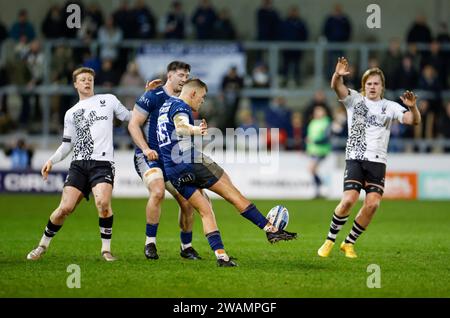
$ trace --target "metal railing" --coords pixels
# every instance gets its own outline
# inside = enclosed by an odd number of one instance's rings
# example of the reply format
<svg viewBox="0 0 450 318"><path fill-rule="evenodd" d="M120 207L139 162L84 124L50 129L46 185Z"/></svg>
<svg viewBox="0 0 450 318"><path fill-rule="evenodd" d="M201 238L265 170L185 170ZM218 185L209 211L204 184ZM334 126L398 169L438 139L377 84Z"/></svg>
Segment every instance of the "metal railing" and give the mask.
<svg viewBox="0 0 450 318"><path fill-rule="evenodd" d="M271 84L270 88L263 89L246 88L242 90L241 94L243 98L256 97L270 97L283 96L289 98L301 98L310 97L318 90L323 90L328 98L335 98L335 93L329 89L329 79L325 78L325 61L327 52L338 50L351 53L357 62L360 70L367 69L369 58L373 52L385 52L388 48L388 43L340 43L312 42L299 43L285 42L265 42L247 41L240 43L246 53L253 51L260 51L265 55L271 79ZM79 40L46 40L43 44L45 59L44 77L42 84L30 90L23 86L11 85L0 87L0 96L3 94L14 95L26 93L39 95L41 99L42 113L42 134L36 138L40 147L47 148L54 139L50 134L50 96L67 95L75 96L76 93L72 85L57 85L50 82L50 68L53 48L59 45L63 45L74 48L87 46ZM293 89L280 87L278 79L281 54L283 50L298 50L312 53L313 72L310 76L312 85ZM96 86L96 93L107 92L122 96L138 96L143 90L139 87L122 87L104 88ZM145 45L167 43L166 41L123 40L120 44L119 48L127 48L136 50ZM401 91L386 91L386 98L393 98L400 95ZM97 52L99 47L98 42L94 41L89 45L91 52ZM450 99L450 89L441 93L442 99ZM429 50L429 45L419 44L416 46L420 50ZM0 137L0 143L7 141L12 136L4 135ZM441 45L442 50L450 52L450 44ZM426 97L429 92L420 92L420 97ZM185 43L200 43L204 46L205 42L186 41ZM401 50L405 51L406 45L404 43ZM227 43L213 41L214 44ZM425 141L429 143L434 141Z"/></svg>

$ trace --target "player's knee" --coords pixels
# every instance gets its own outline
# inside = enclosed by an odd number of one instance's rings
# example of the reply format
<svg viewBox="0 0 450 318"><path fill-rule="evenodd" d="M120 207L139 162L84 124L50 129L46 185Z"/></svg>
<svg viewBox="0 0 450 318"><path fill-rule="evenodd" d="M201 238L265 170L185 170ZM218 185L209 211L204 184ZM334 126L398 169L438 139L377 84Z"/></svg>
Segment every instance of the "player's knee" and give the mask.
<svg viewBox="0 0 450 318"><path fill-rule="evenodd" d="M74 206L64 204L60 206L58 212L58 216L61 218L65 218L70 215L73 211L74 210Z"/></svg>
<svg viewBox="0 0 450 318"><path fill-rule="evenodd" d="M165 192L164 188L154 188L156 189L152 189L150 193L150 196L154 203L156 200L157 202L161 202L164 198L165 194Z"/></svg>
<svg viewBox="0 0 450 318"><path fill-rule="evenodd" d="M96 206L99 213L103 215L104 214L108 214L109 208L109 201L104 199L98 199L96 202Z"/></svg>
<svg viewBox="0 0 450 318"><path fill-rule="evenodd" d="M351 209L355 202L356 201L352 198L354 197L346 197L341 200L341 209L345 211L347 211Z"/></svg>
<svg viewBox="0 0 450 318"><path fill-rule="evenodd" d="M364 203L366 210L367 210L371 213L373 213L378 209L380 205L380 201L375 199L376 200L369 200Z"/></svg>

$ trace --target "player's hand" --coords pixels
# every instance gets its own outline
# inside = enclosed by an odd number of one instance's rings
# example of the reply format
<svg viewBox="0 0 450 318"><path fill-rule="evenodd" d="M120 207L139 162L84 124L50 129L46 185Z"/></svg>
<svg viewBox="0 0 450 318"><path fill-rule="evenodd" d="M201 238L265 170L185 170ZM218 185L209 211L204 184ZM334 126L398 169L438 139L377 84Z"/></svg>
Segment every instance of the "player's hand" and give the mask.
<svg viewBox="0 0 450 318"><path fill-rule="evenodd" d="M335 73L340 76L345 76L350 74L348 67L349 68L348 62L345 57L339 57L338 60L337 65L336 63Z"/></svg>
<svg viewBox="0 0 450 318"><path fill-rule="evenodd" d="M407 90L403 95L404 96L400 96L401 101L402 99L403 104L407 106L408 107L416 107L417 96L412 92Z"/></svg>
<svg viewBox="0 0 450 318"><path fill-rule="evenodd" d="M207 124L207 123L205 119L202 119L202 121L199 126L200 128L201 135L206 135L208 134L207 127L208 129Z"/></svg>
<svg viewBox="0 0 450 318"><path fill-rule="evenodd" d="M52 167L52 163L49 159L44 165L41 170L41 174L43 178L44 181L47 180L49 172L51 171Z"/></svg>
<svg viewBox="0 0 450 318"><path fill-rule="evenodd" d="M146 149L148 150L143 151L144 155L150 160L153 161L158 160L159 157L157 152L156 151L151 149Z"/></svg>
<svg viewBox="0 0 450 318"><path fill-rule="evenodd" d="M145 90L146 92L150 90L152 90L162 85L163 83L161 79L154 79L156 80L148 81L147 82L145 86Z"/></svg>

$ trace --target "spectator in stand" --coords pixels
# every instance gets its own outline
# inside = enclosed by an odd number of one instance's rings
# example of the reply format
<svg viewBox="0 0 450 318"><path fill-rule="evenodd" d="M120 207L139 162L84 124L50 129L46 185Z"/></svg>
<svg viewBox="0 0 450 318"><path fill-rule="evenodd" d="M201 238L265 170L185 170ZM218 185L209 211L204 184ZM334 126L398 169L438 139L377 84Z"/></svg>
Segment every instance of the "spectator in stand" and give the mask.
<svg viewBox="0 0 450 318"><path fill-rule="evenodd" d="M169 39L180 39L180 40L185 38L185 25L186 17L183 11L182 3L179 1L173 1L171 5L171 9L162 20L162 27L161 27L164 38Z"/></svg>
<svg viewBox="0 0 450 318"><path fill-rule="evenodd" d="M222 93L224 104L224 110L223 121L220 128L224 132L226 132L226 128L237 128L236 119L236 114L237 114L241 97L241 91L244 87L244 83L243 78L239 75L235 66L234 66L229 69L227 73L222 80Z"/></svg>
<svg viewBox="0 0 450 318"><path fill-rule="evenodd" d="M25 39L25 43L28 43L32 41L36 36L36 34L33 26L28 20L28 14L26 9L21 9L18 13L18 18L16 22L12 25L10 32L10 37L17 42L24 38Z"/></svg>
<svg viewBox="0 0 450 318"><path fill-rule="evenodd" d="M192 16L191 21L196 31L196 38L200 40L208 40L214 38L214 26L217 20L217 15L215 10L211 5L209 0L201 0L198 6L195 10Z"/></svg>
<svg viewBox="0 0 450 318"><path fill-rule="evenodd" d="M89 49L85 50L84 49L83 56L82 66L86 67L91 68L95 71L96 74L99 74L101 70L102 64L100 60L97 56L93 55ZM97 78L96 81L98 80Z"/></svg>
<svg viewBox="0 0 450 318"><path fill-rule="evenodd" d="M257 40L264 41L276 41L280 39L280 34L281 20L278 11L273 7L272 0L262 0L261 6L257 9Z"/></svg>
<svg viewBox="0 0 450 318"><path fill-rule="evenodd" d="M144 0L136 0L135 6L133 12L133 18L136 24L135 34L133 34L133 38L142 39L154 39L156 36L156 21L154 16L150 8L146 4Z"/></svg>
<svg viewBox="0 0 450 318"><path fill-rule="evenodd" d="M120 5L118 9L113 12L113 17L115 24L122 32L124 39L129 39L134 38L136 29L136 22L134 19L134 15L132 9L131 11L128 4L128 0L122 0Z"/></svg>
<svg viewBox="0 0 450 318"><path fill-rule="evenodd" d="M73 57L71 48L62 44L61 44L56 47L50 63L50 80L52 84L63 85L70 85L72 82L72 73L75 68L75 65ZM62 128L64 121L64 116L67 110L71 107L72 103L71 104L72 99L70 95L56 95L52 97L52 109L56 109L53 113L57 114L57 118L58 128Z"/></svg>
<svg viewBox="0 0 450 318"><path fill-rule="evenodd" d="M433 40L430 45L430 51L428 55L422 59L422 66L421 64L422 69L427 65L431 65L437 73L439 83L442 89L445 89L447 86L447 77L448 73L446 72L446 68L445 53L441 51L441 44L437 40Z"/></svg>
<svg viewBox="0 0 450 318"><path fill-rule="evenodd" d="M294 112L292 115L291 119L292 131L292 136L289 136L288 145L288 149L290 150L299 151L304 150L305 146L304 143L303 134L303 130L304 130L302 125L303 121L303 118L301 112Z"/></svg>
<svg viewBox="0 0 450 318"><path fill-rule="evenodd" d="M11 157L11 170L27 170L31 169L31 162L34 152L32 148L26 144L24 139L19 139L14 147L9 147L4 150L6 156Z"/></svg>
<svg viewBox="0 0 450 318"><path fill-rule="evenodd" d="M252 72L252 88L259 89L266 89L270 87L270 75L267 67L265 63L259 62L255 66ZM251 97L250 100L251 108L251 112L253 116L255 123L260 124L265 122L264 116L265 110L269 107L270 99L267 97Z"/></svg>
<svg viewBox="0 0 450 318"><path fill-rule="evenodd" d="M395 72L400 68L402 61L402 55L400 43L400 39L396 38L390 39L388 51L384 55L381 63L383 71L385 75L386 83L386 88L391 90L394 86L395 76Z"/></svg>
<svg viewBox="0 0 450 318"><path fill-rule="evenodd" d="M450 35L448 31L447 23L446 22L442 22L439 24L439 28L438 33L436 38L438 42L442 45L443 44L450 44ZM447 75L445 79L444 87L450 87L450 82L449 84L448 78L450 74L450 50L444 50L446 51L442 51L442 56L444 60L445 64L444 73Z"/></svg>
<svg viewBox="0 0 450 318"><path fill-rule="evenodd" d="M331 121L327 114L326 109L321 105L316 105L313 111L313 117L307 127L306 144L306 152L311 157L312 161L310 165L309 170L313 178L315 187L315 198L319 198L322 197L321 192L322 180L317 172L320 164L331 151L331 143L330 139L331 135Z"/></svg>
<svg viewBox="0 0 450 318"><path fill-rule="evenodd" d="M444 111L442 116L439 117L438 123L438 127L437 131L438 133L438 137L446 139L447 145L443 148L444 152L449 153L450 153L450 101L446 103L445 107L445 111Z"/></svg>
<svg viewBox="0 0 450 318"><path fill-rule="evenodd" d="M325 107L327 114L327 116L331 118L332 116L332 112L330 108L325 94L323 90L317 90L314 94L313 98L309 102L304 109L303 114L303 121L304 119L303 125L305 129L304 134L305 136L306 134L306 128L313 116L313 112L316 105L321 105Z"/></svg>
<svg viewBox="0 0 450 318"><path fill-rule="evenodd" d="M5 41L8 37L8 33L6 25L1 21L0 22L0 52L1 52L3 41Z"/></svg>
<svg viewBox="0 0 450 318"><path fill-rule="evenodd" d="M416 18L415 21L410 28L407 34L407 43L430 43L432 40L432 34L430 29L428 25L427 26L426 18L423 14L419 14Z"/></svg>
<svg viewBox="0 0 450 318"><path fill-rule="evenodd" d="M299 10L297 6L292 6L289 10L287 17L282 23L281 32L281 40L285 41L296 42L298 43L307 41L308 37L308 29L304 20L300 16ZM294 80L296 85L300 87L300 66L303 53L301 50L286 50L281 52L283 57L282 64L282 76L284 77L283 86L287 86L291 74L290 70L292 70Z"/></svg>
<svg viewBox="0 0 450 318"><path fill-rule="evenodd" d="M64 37L64 30L66 27L66 21L62 14L62 8L56 4L51 6L45 17L44 21L42 23L41 28L42 32L47 39L56 39Z"/></svg>
<svg viewBox="0 0 450 318"><path fill-rule="evenodd" d="M228 9L227 8L223 8L219 13L218 18L215 23L214 26L214 39L221 40L235 40L237 36L236 37L236 32L233 24L230 17L230 13Z"/></svg>
<svg viewBox="0 0 450 318"><path fill-rule="evenodd" d="M347 42L351 39L352 29L351 23L348 17L344 13L341 5L337 3L334 7L333 11L326 19L324 23L323 30L323 34L326 38L328 42ZM339 57L344 56L344 51L340 50L329 50L327 56L327 77L331 77L334 71L336 61Z"/></svg>
<svg viewBox="0 0 450 318"><path fill-rule="evenodd" d="M409 43L407 46L407 51L405 55L409 55L410 59L411 57L413 67L418 71L422 70L421 69L421 61L423 57L419 54L416 43Z"/></svg>
<svg viewBox="0 0 450 318"><path fill-rule="evenodd" d="M270 129L275 128L279 128L279 143L282 148L287 148L288 144L288 137L293 135L292 129L293 131L291 120L292 115L292 111L288 108L287 103L285 98L280 96L275 98L270 105L270 107L266 110L265 115L266 127Z"/></svg>
<svg viewBox="0 0 450 318"><path fill-rule="evenodd" d="M429 110L435 114L439 114L442 103L441 95L442 91L442 87L439 80L436 70L430 65L425 65L422 71L422 73L419 79L418 88L422 90L427 91L425 92L431 96L424 96L429 102ZM423 123L426 121L423 119Z"/></svg>
<svg viewBox="0 0 450 318"><path fill-rule="evenodd" d="M34 105L34 119L40 119L41 113L39 95L33 91L37 85L41 83L43 79L45 60L44 55L41 50L41 43L37 40L35 40L30 43L28 51L23 58L26 69L24 69L26 82L26 90L22 95L22 108L19 117L19 122L23 128L28 128L30 114ZM31 104L32 99L35 103Z"/></svg>
<svg viewBox="0 0 450 318"><path fill-rule="evenodd" d="M407 89L411 90L416 88L418 83L419 73L413 65L412 59L410 55L405 55L402 60L401 66L397 70L394 77L395 79L392 85L393 89Z"/></svg>
<svg viewBox="0 0 450 318"><path fill-rule="evenodd" d="M407 35L407 43L415 43L413 44L422 43L427 44L431 43L432 39L432 34L430 29L426 22L426 18L423 14L419 14L416 18L415 21L410 28ZM429 53L427 50L421 48L419 51L419 56L423 57L427 57Z"/></svg>
<svg viewBox="0 0 450 318"><path fill-rule="evenodd" d="M119 28L114 25L114 21L112 16L109 16L106 20L104 25L99 29L98 36L98 42L100 46L100 56L101 60L108 59L113 60L111 61L116 61L119 55L119 45L122 40L123 36L122 32Z"/></svg>
<svg viewBox="0 0 450 318"><path fill-rule="evenodd" d="M119 81L119 76L116 71L113 67L113 63L111 59L106 59L102 61L102 67L97 77L96 75L96 84L101 86L104 87L111 88L117 85Z"/></svg>
<svg viewBox="0 0 450 318"><path fill-rule="evenodd" d="M430 139L434 138L435 113L431 110L429 101L425 99L421 99L418 104L418 109L422 117L422 120L420 124L414 127L414 139ZM424 152L430 152L432 148L428 145L420 145L415 147L415 151Z"/></svg>
<svg viewBox="0 0 450 318"><path fill-rule="evenodd" d="M82 1L80 0L67 0L61 7L61 15L65 24L66 21L73 12L67 12L66 9L69 5L73 5L74 4L79 6L80 7L81 17L81 23L83 23L83 15L85 11L85 8ZM75 39L78 37L78 33L79 29L75 28L68 28L64 23L64 26L62 30L64 39L65 38L71 39Z"/></svg>
<svg viewBox="0 0 450 318"><path fill-rule="evenodd" d="M138 71L138 67L135 61L130 61L127 66L126 72L122 76L120 80L120 86L129 87L133 87L141 89L145 86L145 82L140 75ZM121 98L120 99L126 107L131 108L134 104L136 99L135 95L129 95Z"/></svg>
<svg viewBox="0 0 450 318"><path fill-rule="evenodd" d="M92 25L92 38L96 39L98 35L98 32L100 28L104 23L104 21L103 14L97 2L91 2L87 7L85 11L84 18L84 20L88 19L91 21Z"/></svg>

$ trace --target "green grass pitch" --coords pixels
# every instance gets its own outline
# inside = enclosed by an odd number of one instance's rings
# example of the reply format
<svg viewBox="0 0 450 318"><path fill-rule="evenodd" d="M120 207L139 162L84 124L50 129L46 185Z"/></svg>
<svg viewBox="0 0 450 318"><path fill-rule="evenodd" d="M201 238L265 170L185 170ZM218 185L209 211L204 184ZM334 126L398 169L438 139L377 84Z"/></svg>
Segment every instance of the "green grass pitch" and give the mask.
<svg viewBox="0 0 450 318"><path fill-rule="evenodd" d="M300 238L295 241L269 244L261 230L237 214L232 206L224 201L214 201L215 213L225 246L229 254L237 258L238 268L219 268L202 232L201 221L197 213L194 230L193 244L204 259L200 261L188 261L179 257L179 236L176 201L165 200L157 240L160 259L156 261L145 260L143 253L145 234L145 199L113 199L113 208L115 215L112 248L119 260L108 264L100 258L100 241L97 215L93 202L83 201L56 236L44 258L36 262L26 261L26 254L38 243L50 213L59 202L59 196L0 195L0 297L152 297L262 298L341 297L450 297L450 202L412 201L384 201L369 229L359 239L355 247L360 258L347 260L337 248L352 226L352 217L340 233L334 250L328 259L320 259L316 253L325 238L336 201L323 200L303 201L282 201L272 200L254 201L264 214L276 204L283 204L290 210L290 223L286 229L300 233ZM81 288L70 289L65 285L68 277L67 266L75 263L81 268ZM373 273L366 270L371 263L380 266L381 288L367 288L367 279Z"/></svg>

